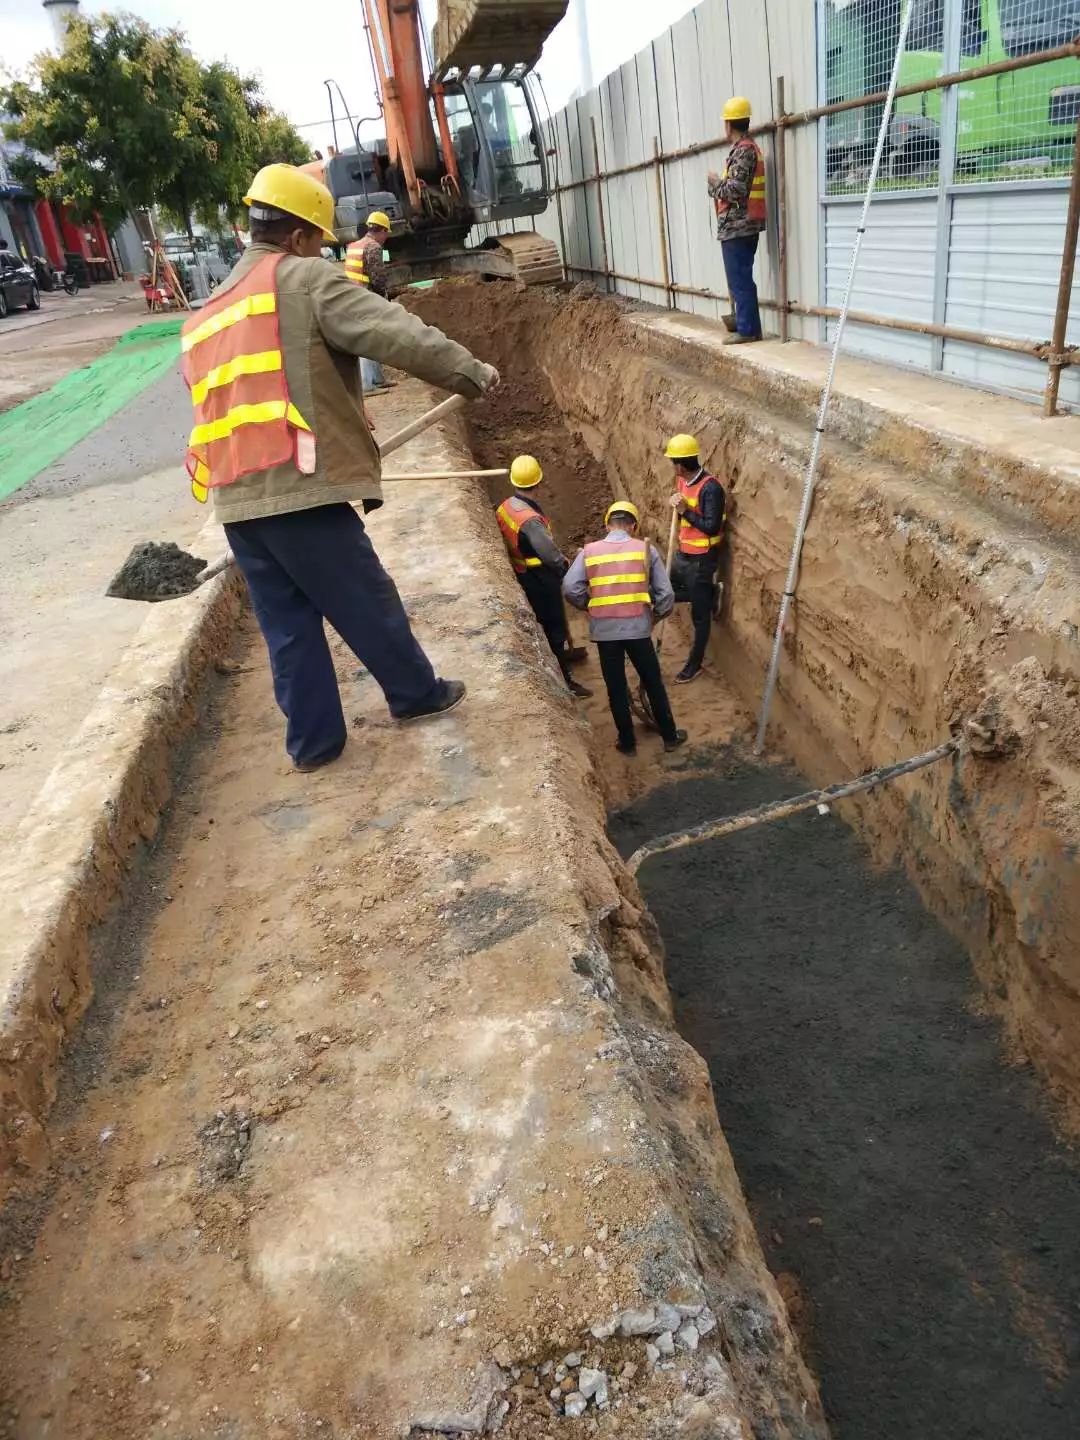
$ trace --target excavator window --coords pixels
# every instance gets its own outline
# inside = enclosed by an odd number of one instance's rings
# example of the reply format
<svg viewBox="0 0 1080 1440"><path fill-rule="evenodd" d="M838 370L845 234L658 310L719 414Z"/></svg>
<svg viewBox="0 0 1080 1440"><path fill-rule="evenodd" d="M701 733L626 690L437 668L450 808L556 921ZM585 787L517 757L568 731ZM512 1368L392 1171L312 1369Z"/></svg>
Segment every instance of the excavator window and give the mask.
<svg viewBox="0 0 1080 1440"><path fill-rule="evenodd" d="M513 79L474 82L463 80L456 86L446 85L445 96L447 119L463 185L475 206L496 206L519 202L544 194L544 171L533 116L521 81Z"/></svg>
<svg viewBox="0 0 1080 1440"><path fill-rule="evenodd" d="M498 201L514 200L543 192L543 170L531 112L522 82L514 79L477 82L474 88L495 166Z"/></svg>

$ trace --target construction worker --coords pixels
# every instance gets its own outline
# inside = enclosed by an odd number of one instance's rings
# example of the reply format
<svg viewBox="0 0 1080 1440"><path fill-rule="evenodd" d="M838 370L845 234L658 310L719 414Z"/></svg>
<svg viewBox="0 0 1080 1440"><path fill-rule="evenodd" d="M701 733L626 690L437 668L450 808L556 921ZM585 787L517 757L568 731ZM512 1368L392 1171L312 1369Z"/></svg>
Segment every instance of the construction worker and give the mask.
<svg viewBox="0 0 1080 1440"><path fill-rule="evenodd" d="M367 286L375 294L388 299L387 276L388 267L383 257L385 244L389 237L391 229L390 218L382 211L372 211L367 218L365 235L348 246L345 259L345 273L353 283ZM386 380L382 367L377 361L361 356L361 378L365 390L376 392L388 389L393 383Z"/></svg>
<svg viewBox="0 0 1080 1440"><path fill-rule="evenodd" d="M761 232L767 227L765 161L760 149L747 133L751 116L750 101L744 97L731 97L723 108L727 139L731 144L723 174L708 173L708 192L714 203L717 220L717 237L720 242L729 292L734 308L735 330L725 337L724 344L748 343L762 339L757 290L753 275L754 262Z"/></svg>
<svg viewBox="0 0 1080 1440"><path fill-rule="evenodd" d="M668 752L686 743L687 732L676 727L651 635L653 620L670 613L676 600L660 554L647 540L636 538L641 516L630 501L618 500L607 509L604 522L608 532L604 539L586 544L567 572L562 587L565 598L575 608L588 611L590 638L596 642L610 707L618 735L616 749L627 756L637 753L625 664L628 657L644 687L654 719Z"/></svg>
<svg viewBox="0 0 1080 1440"><path fill-rule="evenodd" d="M582 658L582 652L571 649L560 582L570 566L553 537L549 520L532 492L543 480L543 470L534 456L520 455L512 461L509 473L514 492L496 508L496 517L514 572L559 664L568 688L577 698L588 698L593 693L573 679L569 667L571 659Z"/></svg>
<svg viewBox="0 0 1080 1440"><path fill-rule="evenodd" d="M690 651L685 665L675 677L677 683L690 683L701 673L719 593L716 576L726 520L726 499L722 484L701 465L698 440L690 434L678 434L670 437L664 453L673 463L677 488L669 503L679 512L678 549L674 560L672 577L676 600L690 603L693 637Z"/></svg>
<svg viewBox="0 0 1080 1440"><path fill-rule="evenodd" d="M394 718L404 721L446 713L465 697L463 682L440 679L414 637L394 583L382 567L353 503L370 510L381 505L380 456L364 416L354 357L365 352L439 387L473 399L498 382L498 372L410 313L347 279L341 266L321 258L321 247L332 238L333 198L321 182L289 165L273 164L257 172L246 195L252 242L225 281L182 328L182 364L196 413L186 461L197 498L213 497L214 510L250 589L253 607L269 650L276 699L287 719L286 747L298 770L315 770L340 755L348 734L323 621L327 619L380 684Z"/></svg>

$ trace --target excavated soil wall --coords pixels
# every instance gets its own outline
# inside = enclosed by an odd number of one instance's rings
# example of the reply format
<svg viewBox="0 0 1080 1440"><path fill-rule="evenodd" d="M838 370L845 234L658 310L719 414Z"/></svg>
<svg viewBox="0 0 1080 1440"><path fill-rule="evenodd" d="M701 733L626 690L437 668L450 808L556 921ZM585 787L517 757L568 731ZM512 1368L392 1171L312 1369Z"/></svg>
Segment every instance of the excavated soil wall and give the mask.
<svg viewBox="0 0 1080 1440"><path fill-rule="evenodd" d="M1045 468L951 443L896 415L884 416L843 396L842 374L836 425L827 442L774 713L773 743L815 781L825 782L928 749L960 728L972 742L970 752L853 804L848 812L878 859L902 863L930 909L952 929L970 954L989 1004L1004 1020L1017 1054L1031 1057L1065 1106L1069 1122L1080 1120L1080 892L1076 856L1080 835L1080 651L1076 621L1080 580L1072 526L1053 520L1068 500L1069 486ZM665 536L670 479L660 449L667 433L696 431L712 467L732 492L732 518L725 558L725 615L713 639L712 661L744 704L756 707L766 666L813 424L816 390L763 361L716 350L713 337L665 334L659 317L589 295L469 283L442 285L408 303L501 368L507 383L499 394L473 408L470 437L479 462L500 464L517 447L535 452L548 472L545 499L566 545L597 525L607 495L624 492L643 509L648 534Z"/></svg>

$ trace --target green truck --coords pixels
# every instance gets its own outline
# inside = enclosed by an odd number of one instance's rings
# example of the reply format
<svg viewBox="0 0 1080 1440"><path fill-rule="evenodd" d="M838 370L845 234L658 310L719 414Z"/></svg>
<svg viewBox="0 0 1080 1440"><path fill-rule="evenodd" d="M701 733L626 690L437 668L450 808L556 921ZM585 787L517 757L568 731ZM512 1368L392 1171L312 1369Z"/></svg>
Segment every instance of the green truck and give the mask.
<svg viewBox="0 0 1080 1440"><path fill-rule="evenodd" d="M1015 179L1069 171L1080 104L1080 60L1064 59L983 78L958 86L956 180ZM946 25L954 4L960 5L960 69L969 69L1054 48L1080 36L1080 0L916 0L900 70L900 86L934 77L943 72ZM902 20L902 0L826 0L826 104L886 89ZM940 153L942 91L929 91L899 99L890 127L886 176L905 183L929 182L935 177ZM827 166L831 189L846 189L844 178L868 162L880 122L881 106L870 106L829 117L827 135Z"/></svg>

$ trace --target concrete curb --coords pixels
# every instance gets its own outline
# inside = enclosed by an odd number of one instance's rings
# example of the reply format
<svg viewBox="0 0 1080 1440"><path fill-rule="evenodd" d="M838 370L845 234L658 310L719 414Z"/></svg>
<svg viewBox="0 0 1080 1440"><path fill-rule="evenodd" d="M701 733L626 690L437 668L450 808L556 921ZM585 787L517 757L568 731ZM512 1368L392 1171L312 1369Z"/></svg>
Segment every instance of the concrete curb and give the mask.
<svg viewBox="0 0 1080 1440"><path fill-rule="evenodd" d="M47 1154L44 1123L56 1093L58 1062L64 1041L92 998L88 937L118 893L134 845L152 839L171 792L170 762L176 745L197 720L196 698L207 672L228 643L241 603L241 584L233 571L191 596L153 606L25 816L0 864L0 1196L40 1167ZM221 548L220 527L209 521L195 543L195 553L213 554Z"/></svg>

